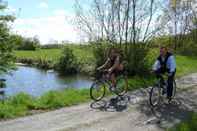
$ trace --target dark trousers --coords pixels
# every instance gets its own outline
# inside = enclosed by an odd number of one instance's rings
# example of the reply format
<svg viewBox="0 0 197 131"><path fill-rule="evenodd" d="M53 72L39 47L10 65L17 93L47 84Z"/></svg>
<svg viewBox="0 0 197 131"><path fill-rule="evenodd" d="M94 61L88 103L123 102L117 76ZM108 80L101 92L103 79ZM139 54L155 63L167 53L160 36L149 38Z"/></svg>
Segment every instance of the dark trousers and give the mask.
<svg viewBox="0 0 197 131"><path fill-rule="evenodd" d="M167 97L170 98L172 97L173 88L173 84L174 78L176 71L171 74L173 75L168 76L168 81L167 79L168 84L167 89ZM161 74L165 74L165 72L160 69L159 69L155 72L158 78ZM166 72L167 72L167 71L166 70Z"/></svg>

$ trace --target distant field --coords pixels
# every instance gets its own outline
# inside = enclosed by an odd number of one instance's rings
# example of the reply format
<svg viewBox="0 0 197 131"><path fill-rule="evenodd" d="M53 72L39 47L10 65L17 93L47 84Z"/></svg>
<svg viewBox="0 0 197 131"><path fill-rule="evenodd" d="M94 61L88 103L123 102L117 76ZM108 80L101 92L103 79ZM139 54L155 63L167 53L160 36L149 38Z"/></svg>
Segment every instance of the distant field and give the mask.
<svg viewBox="0 0 197 131"><path fill-rule="evenodd" d="M41 50L31 51L15 51L16 57L19 58L34 59L43 58L49 60L56 60L60 57L61 53L61 49L39 49Z"/></svg>
<svg viewBox="0 0 197 131"><path fill-rule="evenodd" d="M16 57L19 58L29 58L34 59L43 58L49 60L57 60L61 55L61 49L39 49L41 50L31 51L15 51ZM87 61L88 60L93 58L92 50L84 48L73 48L73 52L79 60Z"/></svg>

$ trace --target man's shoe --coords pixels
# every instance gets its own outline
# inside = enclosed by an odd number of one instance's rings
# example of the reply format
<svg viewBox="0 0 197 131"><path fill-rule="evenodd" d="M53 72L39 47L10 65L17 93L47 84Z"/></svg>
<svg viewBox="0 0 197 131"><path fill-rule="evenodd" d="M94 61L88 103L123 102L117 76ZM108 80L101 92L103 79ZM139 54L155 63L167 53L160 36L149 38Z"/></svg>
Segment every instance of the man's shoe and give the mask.
<svg viewBox="0 0 197 131"><path fill-rule="evenodd" d="M168 102L170 105L172 98L171 97L167 97L168 98Z"/></svg>

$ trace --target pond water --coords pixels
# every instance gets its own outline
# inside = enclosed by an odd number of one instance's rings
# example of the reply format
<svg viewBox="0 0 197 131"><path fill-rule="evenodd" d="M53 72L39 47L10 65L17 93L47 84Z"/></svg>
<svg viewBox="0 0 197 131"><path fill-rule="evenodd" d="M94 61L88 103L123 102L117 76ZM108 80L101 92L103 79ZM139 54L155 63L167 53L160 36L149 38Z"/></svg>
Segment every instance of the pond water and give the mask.
<svg viewBox="0 0 197 131"><path fill-rule="evenodd" d="M60 76L55 72L51 70L50 71L46 71L32 67L24 66L18 66L17 70L13 71L12 72L11 74L1 75L0 78L2 78L6 79L6 82L5 95L8 96L14 95L19 93L20 92L24 92L29 94L33 96L39 96L48 91L53 90L62 90L69 87L81 89L82 88L88 88L91 86L92 82L88 77L80 75L75 75L64 77Z"/></svg>

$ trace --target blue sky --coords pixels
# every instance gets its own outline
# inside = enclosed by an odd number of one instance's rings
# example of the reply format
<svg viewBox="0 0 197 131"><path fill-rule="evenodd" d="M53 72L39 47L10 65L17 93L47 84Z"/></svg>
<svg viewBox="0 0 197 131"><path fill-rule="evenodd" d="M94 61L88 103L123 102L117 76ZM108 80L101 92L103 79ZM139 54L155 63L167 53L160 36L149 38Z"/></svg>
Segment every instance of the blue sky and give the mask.
<svg viewBox="0 0 197 131"><path fill-rule="evenodd" d="M79 41L79 37L78 31L72 23L75 15L73 6L75 1L76 0L7 0L8 4L8 12L15 14L17 18L14 23L11 24L13 32L20 34L26 37L31 37L36 36L40 39L41 43L45 44L49 42L50 41L57 40L59 41L66 40L74 42L78 42ZM89 0L83 0L87 5L88 1Z"/></svg>
<svg viewBox="0 0 197 131"><path fill-rule="evenodd" d="M54 10L65 9L67 12L74 13L74 9L72 8L74 3L74 0L7 0L8 4L8 6L13 7L11 8L17 9L21 8L20 16L21 18L38 17L44 17L52 15L52 14Z"/></svg>

